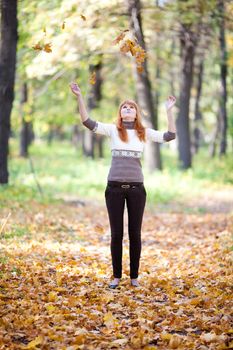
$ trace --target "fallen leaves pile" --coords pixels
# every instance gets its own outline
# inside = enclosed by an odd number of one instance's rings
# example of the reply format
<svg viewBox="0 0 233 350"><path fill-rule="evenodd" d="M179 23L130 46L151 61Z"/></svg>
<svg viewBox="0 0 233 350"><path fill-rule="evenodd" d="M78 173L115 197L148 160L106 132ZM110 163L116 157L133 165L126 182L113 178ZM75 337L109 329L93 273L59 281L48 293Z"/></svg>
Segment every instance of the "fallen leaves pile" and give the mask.
<svg viewBox="0 0 233 350"><path fill-rule="evenodd" d="M153 350L160 349L209 349L220 350L233 348L232 305L232 234L233 220L232 215L224 213L187 214L179 213L160 213L146 209L144 217L142 233L142 251L140 263L139 279L140 287L131 287L129 276L129 258L127 224L127 216L125 212L125 226L123 256L123 274L119 287L113 290L108 288L108 284L113 276L110 251L110 233L107 213L104 204L71 205L65 204L44 205L33 202L28 205L16 204L1 210L0 219L6 218L10 211L12 212L0 239L0 349L57 349L61 350L92 349L112 349L116 348Z"/></svg>

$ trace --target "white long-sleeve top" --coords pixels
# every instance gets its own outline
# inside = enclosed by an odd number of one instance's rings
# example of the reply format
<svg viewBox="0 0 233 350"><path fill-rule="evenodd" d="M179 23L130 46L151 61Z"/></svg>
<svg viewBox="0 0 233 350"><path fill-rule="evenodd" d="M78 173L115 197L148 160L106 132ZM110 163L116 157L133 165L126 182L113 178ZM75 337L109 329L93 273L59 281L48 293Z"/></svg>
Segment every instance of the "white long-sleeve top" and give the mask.
<svg viewBox="0 0 233 350"><path fill-rule="evenodd" d="M112 161L107 180L109 181L132 182L144 182L144 177L142 171L141 161L140 160L142 156L145 144L145 142L140 140L137 135L136 131L134 128L134 122L123 122L128 134L128 142L123 142L119 137L117 128L115 124L100 122L89 119L82 123L93 132L110 137L110 145L112 156ZM145 128L146 134L146 142L149 140L154 142L163 143L167 142L175 138L175 133L160 131L149 128Z"/></svg>

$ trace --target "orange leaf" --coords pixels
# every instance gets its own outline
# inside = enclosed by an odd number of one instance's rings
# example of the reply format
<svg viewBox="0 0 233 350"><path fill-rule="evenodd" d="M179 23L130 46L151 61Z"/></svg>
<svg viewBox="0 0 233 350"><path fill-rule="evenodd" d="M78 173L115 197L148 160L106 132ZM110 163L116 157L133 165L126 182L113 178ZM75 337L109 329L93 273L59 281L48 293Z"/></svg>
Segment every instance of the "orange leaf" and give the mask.
<svg viewBox="0 0 233 350"><path fill-rule="evenodd" d="M126 44L128 43L124 43L120 48L120 51L123 53L127 53L130 49L128 45Z"/></svg>
<svg viewBox="0 0 233 350"><path fill-rule="evenodd" d="M44 48L38 43L32 47L34 50L41 50Z"/></svg>
<svg viewBox="0 0 233 350"><path fill-rule="evenodd" d="M48 43L44 45L44 50L43 48L44 51L49 53L52 52L51 45L53 44L50 43Z"/></svg>
<svg viewBox="0 0 233 350"><path fill-rule="evenodd" d="M141 66L137 66L136 68L138 73L142 73L143 71L143 67Z"/></svg>
<svg viewBox="0 0 233 350"><path fill-rule="evenodd" d="M127 30L129 29L125 30L120 34L117 36L117 38L113 40L113 44L117 44L118 43L122 40L123 40L126 34L125 33L130 30Z"/></svg>

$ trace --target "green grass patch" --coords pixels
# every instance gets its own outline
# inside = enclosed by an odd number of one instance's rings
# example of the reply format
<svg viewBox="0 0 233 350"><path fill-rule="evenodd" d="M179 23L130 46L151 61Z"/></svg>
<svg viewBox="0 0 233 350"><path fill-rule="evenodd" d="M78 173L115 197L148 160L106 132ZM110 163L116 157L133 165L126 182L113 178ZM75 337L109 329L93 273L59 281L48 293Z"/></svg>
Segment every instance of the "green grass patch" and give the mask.
<svg viewBox="0 0 233 350"><path fill-rule="evenodd" d="M30 236L31 238L31 235L27 226L20 226L13 224L12 223L10 231L7 231L1 234L1 239L10 239L15 237L20 238L18 237Z"/></svg>
<svg viewBox="0 0 233 350"><path fill-rule="evenodd" d="M37 142L30 146L30 155L35 172L33 175L29 159L21 158L17 156L18 148L18 144L15 139L11 139L10 146L9 168L10 176L9 185L4 186L0 186L0 206L12 206L14 202L22 203L26 201L35 200L42 202L52 203L55 202L64 195L76 198L92 198L104 200L104 190L106 185L108 172L111 162L111 154L107 143L105 144L104 151L105 157L102 159L93 159L83 156L80 148L76 149L67 141L55 141L49 146L44 142ZM163 203L167 203L174 200L178 201L185 198L189 199L200 194L207 189L215 189L233 184L233 161L231 155L220 158L209 159L207 150L202 149L199 154L193 157L193 167L185 171L178 169L178 163L177 154L164 144L161 148L161 152L163 164L163 170L149 173L145 167L143 159L142 162L145 186L147 191L147 199L150 204ZM38 187L37 182L39 183L44 195L41 195ZM198 208L201 211L205 209Z"/></svg>

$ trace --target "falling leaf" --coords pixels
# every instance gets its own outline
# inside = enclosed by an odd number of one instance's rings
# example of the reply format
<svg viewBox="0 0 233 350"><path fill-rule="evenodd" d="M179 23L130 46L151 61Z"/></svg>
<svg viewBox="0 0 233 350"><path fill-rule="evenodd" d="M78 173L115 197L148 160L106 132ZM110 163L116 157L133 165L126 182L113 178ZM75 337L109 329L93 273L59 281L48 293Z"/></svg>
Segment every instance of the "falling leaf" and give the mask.
<svg viewBox="0 0 233 350"><path fill-rule="evenodd" d="M52 44L50 43L46 43L44 46L43 50L46 52L50 53L51 52L52 52L51 46Z"/></svg>
<svg viewBox="0 0 233 350"><path fill-rule="evenodd" d="M136 68L138 73L142 73L143 71L143 67L141 66L137 66Z"/></svg>
<svg viewBox="0 0 233 350"><path fill-rule="evenodd" d="M82 14L79 16L85 21L86 21L86 17Z"/></svg>
<svg viewBox="0 0 233 350"><path fill-rule="evenodd" d="M113 43L114 45L117 44L122 40L123 40L126 34L126 32L130 31L127 29L125 30L120 34L118 35L116 39L113 40Z"/></svg>
<svg viewBox="0 0 233 350"><path fill-rule="evenodd" d="M128 39L126 40L125 40L120 48L120 50L123 54L124 53L130 52L133 57L134 55L136 62L136 66L138 74L143 72L143 68L142 64L145 60L146 56L146 53L144 49L138 44L134 41Z"/></svg>
<svg viewBox="0 0 233 350"><path fill-rule="evenodd" d="M61 29L62 28L63 31L65 28L65 21L63 21L62 25Z"/></svg>
<svg viewBox="0 0 233 350"><path fill-rule="evenodd" d="M43 50L43 48L40 43L38 43L32 47L34 50Z"/></svg>

